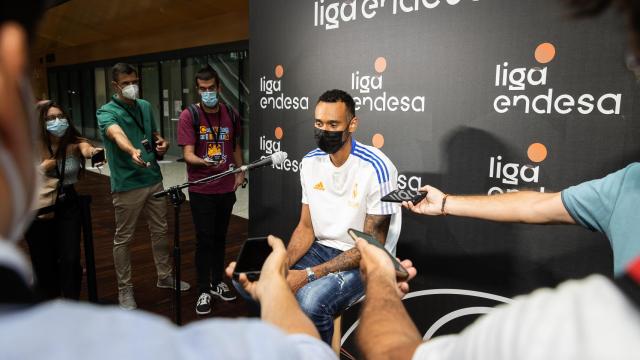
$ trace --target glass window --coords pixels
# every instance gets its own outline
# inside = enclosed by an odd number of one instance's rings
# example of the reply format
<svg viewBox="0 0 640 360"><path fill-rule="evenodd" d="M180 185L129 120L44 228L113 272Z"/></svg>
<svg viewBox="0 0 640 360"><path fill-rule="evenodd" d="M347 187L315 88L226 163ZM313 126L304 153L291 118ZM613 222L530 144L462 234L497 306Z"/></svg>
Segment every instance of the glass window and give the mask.
<svg viewBox="0 0 640 360"><path fill-rule="evenodd" d="M58 76L57 72L53 71L49 71L48 78L49 95L48 99L58 102L59 96L58 80Z"/></svg>
<svg viewBox="0 0 640 360"><path fill-rule="evenodd" d="M149 62L141 64L141 72L140 76L141 84L141 97L146 100L151 104L154 120L157 126L161 127L162 118L160 117L161 101L160 96L159 71L159 66L157 62Z"/></svg>
<svg viewBox="0 0 640 360"><path fill-rule="evenodd" d="M107 103L108 99L105 69L101 67L94 69L94 82L95 100L95 104L98 109L103 105Z"/></svg>
<svg viewBox="0 0 640 360"><path fill-rule="evenodd" d="M177 137L177 128L179 116L183 109L182 90L182 81L180 60L169 60L161 62L161 83L162 111L162 135L166 138L173 144L178 144ZM180 146L171 146L167 154L181 157L182 153Z"/></svg>
<svg viewBox="0 0 640 360"><path fill-rule="evenodd" d="M94 99L92 89L94 89L93 82L93 76L91 68L84 68L81 72L81 90L80 94L82 103L83 125L83 133L85 137L92 139L97 139L96 128L96 121Z"/></svg>

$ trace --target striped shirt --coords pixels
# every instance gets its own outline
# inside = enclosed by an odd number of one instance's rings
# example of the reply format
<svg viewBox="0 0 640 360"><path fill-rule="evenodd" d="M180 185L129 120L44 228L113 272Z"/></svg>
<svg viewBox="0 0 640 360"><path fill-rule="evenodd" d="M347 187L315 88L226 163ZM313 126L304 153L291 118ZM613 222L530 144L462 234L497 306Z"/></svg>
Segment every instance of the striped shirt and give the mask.
<svg viewBox="0 0 640 360"><path fill-rule="evenodd" d="M309 205L314 232L320 244L344 251L351 249L355 244L347 233L348 228L363 230L365 216L369 214L374 215L391 215L400 211L399 205L380 201L381 197L397 188L397 170L390 160L377 148L364 145L352 139L351 143L352 149L347 161L339 167L335 167L331 161L328 154L319 149L312 150L303 158L300 173L302 192L302 203ZM385 244L392 247L396 244Z"/></svg>

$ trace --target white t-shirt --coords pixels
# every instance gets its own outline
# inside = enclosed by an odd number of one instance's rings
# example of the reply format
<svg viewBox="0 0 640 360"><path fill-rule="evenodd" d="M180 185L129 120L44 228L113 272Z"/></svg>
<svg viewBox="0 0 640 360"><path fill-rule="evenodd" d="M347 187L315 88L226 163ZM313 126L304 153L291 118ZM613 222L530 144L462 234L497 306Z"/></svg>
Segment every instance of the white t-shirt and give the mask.
<svg viewBox="0 0 640 360"><path fill-rule="evenodd" d="M302 203L309 205L314 233L320 244L343 251L353 248L355 243L347 233L349 227L362 231L366 214L377 215L390 215L401 211L398 204L380 201L381 197L397 188L397 170L391 162L379 149L362 144L352 139L352 150L346 162L339 167L334 166L328 154L318 149L309 152L302 160L300 174L302 190ZM397 238L384 244L390 250L394 248Z"/></svg>
<svg viewBox="0 0 640 360"><path fill-rule="evenodd" d="M554 290L550 289L538 290L529 295L516 298L514 302L508 305L502 305L481 318L458 335L453 335L438 337L420 345L413 356L413 360L470 359L503 360L556 359L560 360L616 359L640 359L640 312L628 298L608 279L600 275L593 275L581 281L567 281Z"/></svg>

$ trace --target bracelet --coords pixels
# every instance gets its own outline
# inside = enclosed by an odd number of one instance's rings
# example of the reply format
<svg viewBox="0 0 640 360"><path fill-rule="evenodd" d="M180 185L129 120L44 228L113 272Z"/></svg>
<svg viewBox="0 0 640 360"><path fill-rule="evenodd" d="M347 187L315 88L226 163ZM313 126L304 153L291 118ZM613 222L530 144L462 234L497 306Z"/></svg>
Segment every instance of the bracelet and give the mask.
<svg viewBox="0 0 640 360"><path fill-rule="evenodd" d="M450 194L445 194L442 200L441 211L441 215L445 216L448 214L445 211L445 207L447 198L449 195Z"/></svg>

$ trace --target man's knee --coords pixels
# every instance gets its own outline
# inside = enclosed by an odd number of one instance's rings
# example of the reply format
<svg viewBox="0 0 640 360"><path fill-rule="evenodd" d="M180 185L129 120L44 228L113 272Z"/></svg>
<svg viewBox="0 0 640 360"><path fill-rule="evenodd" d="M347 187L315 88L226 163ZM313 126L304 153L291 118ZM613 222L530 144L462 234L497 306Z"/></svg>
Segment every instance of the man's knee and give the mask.
<svg viewBox="0 0 640 360"><path fill-rule="evenodd" d="M309 317L325 316L329 316L333 315L331 310L328 305L326 299L327 293L326 295L327 288L318 284L310 283L297 291L296 298L302 309Z"/></svg>

